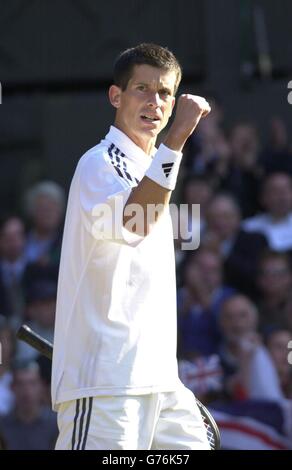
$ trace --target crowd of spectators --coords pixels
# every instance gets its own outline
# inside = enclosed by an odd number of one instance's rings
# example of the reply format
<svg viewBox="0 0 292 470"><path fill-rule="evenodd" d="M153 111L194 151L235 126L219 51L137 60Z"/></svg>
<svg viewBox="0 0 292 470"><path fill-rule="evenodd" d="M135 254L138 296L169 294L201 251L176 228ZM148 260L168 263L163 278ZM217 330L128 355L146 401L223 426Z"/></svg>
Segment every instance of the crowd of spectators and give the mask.
<svg viewBox="0 0 292 470"><path fill-rule="evenodd" d="M196 251L181 250L181 240L176 241L178 292L178 348L179 368L182 379L202 401L209 404L222 427L223 447L227 448L292 448L292 367L287 358L292 345L292 150L285 125L279 118L273 117L266 132L266 143L260 137L253 122L239 122L228 132L224 129L223 112L214 101L215 112L202 121L190 140L182 172L184 176L177 199L178 203L201 204L201 214L199 222L196 211L188 210L188 217L182 216L181 221L193 237L200 235L200 246ZM262 441L266 440L264 447L259 442L259 437L253 442L252 436L256 431L245 422L237 441L235 436L239 426L239 416L258 421L259 426L268 424L257 413L262 406L277 406L277 416L281 414L282 426L278 426L276 418L268 423L271 430L278 433L274 443L267 444L267 437L262 428ZM223 421L222 409L226 413L233 416L233 420ZM230 439L230 428L235 435ZM248 444L244 432L249 435Z"/></svg>
<svg viewBox="0 0 292 470"><path fill-rule="evenodd" d="M50 393L50 379L51 369L49 360L39 356L36 350L21 341L16 341L16 332L21 324L26 323L36 332L48 340L53 342L57 283L66 197L64 190L53 181L42 181L31 188L25 196L23 215L13 214L3 215L0 226L0 339L2 358L0 366L0 433L2 446L6 449L53 449L57 435L56 414L51 410Z"/></svg>

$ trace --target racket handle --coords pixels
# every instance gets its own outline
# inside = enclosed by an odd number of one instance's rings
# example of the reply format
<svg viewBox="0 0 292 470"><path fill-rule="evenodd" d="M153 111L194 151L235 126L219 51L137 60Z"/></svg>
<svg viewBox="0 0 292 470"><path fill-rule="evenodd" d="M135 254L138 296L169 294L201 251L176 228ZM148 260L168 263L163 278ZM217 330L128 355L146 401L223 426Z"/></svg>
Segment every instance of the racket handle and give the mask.
<svg viewBox="0 0 292 470"><path fill-rule="evenodd" d="M44 356L51 360L52 358L53 349L53 345L49 342L33 331L26 325L22 325L19 329L16 335L18 339L19 339L25 342L31 346Z"/></svg>

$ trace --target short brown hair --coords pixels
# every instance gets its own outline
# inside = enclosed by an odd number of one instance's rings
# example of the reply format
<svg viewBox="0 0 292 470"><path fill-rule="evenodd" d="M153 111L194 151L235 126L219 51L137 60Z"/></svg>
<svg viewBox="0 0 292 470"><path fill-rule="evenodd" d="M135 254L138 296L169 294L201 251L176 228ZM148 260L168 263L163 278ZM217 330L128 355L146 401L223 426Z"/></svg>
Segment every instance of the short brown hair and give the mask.
<svg viewBox="0 0 292 470"><path fill-rule="evenodd" d="M117 57L114 66L114 83L123 90L125 90L131 77L134 65L148 65L170 71L174 71L176 74L176 80L174 92L175 94L177 90L182 76L182 70L180 65L173 53L166 48L155 44L147 43L143 43L124 51Z"/></svg>

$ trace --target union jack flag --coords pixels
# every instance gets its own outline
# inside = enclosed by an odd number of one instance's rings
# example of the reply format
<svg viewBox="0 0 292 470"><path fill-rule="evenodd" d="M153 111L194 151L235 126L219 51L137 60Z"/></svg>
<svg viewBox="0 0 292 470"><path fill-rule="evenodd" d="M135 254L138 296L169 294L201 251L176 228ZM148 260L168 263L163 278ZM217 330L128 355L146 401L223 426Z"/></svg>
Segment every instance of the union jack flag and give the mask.
<svg viewBox="0 0 292 470"><path fill-rule="evenodd" d="M219 358L216 354L211 356L199 357L192 361L184 360L180 360L178 364L180 378L184 385L192 391L196 395L203 395L209 392L218 392L222 390L223 384L223 373Z"/></svg>
<svg viewBox="0 0 292 470"><path fill-rule="evenodd" d="M292 450L292 432L290 419L292 408L291 400L287 400L285 404L262 400L253 400L249 399L244 401L234 401L229 403L209 405L209 409L219 428L221 437L221 448L231 450Z"/></svg>

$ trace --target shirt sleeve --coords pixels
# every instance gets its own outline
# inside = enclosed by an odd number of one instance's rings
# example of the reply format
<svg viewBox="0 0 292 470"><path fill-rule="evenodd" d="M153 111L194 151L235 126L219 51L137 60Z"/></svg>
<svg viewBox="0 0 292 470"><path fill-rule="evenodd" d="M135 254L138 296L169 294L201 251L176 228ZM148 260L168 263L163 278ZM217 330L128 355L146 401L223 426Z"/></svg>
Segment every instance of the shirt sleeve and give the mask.
<svg viewBox="0 0 292 470"><path fill-rule="evenodd" d="M144 238L127 230L123 225L123 210L133 188L127 180L120 176L111 163L108 162L105 154L100 153L89 155L80 166L79 189L80 204L82 220L87 230L98 240L107 240L136 247Z"/></svg>

